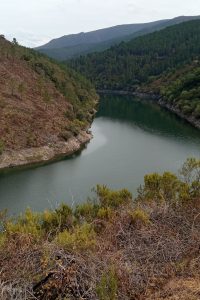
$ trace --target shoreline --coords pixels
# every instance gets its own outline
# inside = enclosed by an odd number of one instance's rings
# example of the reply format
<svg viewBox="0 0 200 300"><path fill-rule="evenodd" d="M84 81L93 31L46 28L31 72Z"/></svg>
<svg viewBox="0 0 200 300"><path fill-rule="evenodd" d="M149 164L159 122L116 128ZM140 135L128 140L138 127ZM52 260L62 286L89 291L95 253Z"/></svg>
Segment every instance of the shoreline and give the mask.
<svg viewBox="0 0 200 300"><path fill-rule="evenodd" d="M70 156L77 153L79 151L93 138L92 133L88 130L84 130L79 133L78 136L70 138L67 142L61 141L55 144L51 144L35 148L28 148L15 151L11 150L5 151L0 157L0 172L18 169L28 167L47 164ZM97 93L101 94L114 95L127 95L139 97L144 99L148 99L153 100L160 106L164 108L173 113L183 120L190 124L195 128L200 129L200 120L195 119L193 116L185 116L182 112L171 106L164 101L161 96L152 93L138 92L134 92L119 90L97 90Z"/></svg>
<svg viewBox="0 0 200 300"><path fill-rule="evenodd" d="M134 92L119 90L120 91L114 90L97 90L98 93L106 95L106 94L111 95L125 95L136 96L145 99L151 98L150 99L155 101L159 104L158 105L164 108L178 116L180 118L188 123L194 127L200 130L200 120L198 120L192 116L188 116L183 114L182 112L178 110L174 107L165 102L161 96L152 93L138 92Z"/></svg>
<svg viewBox="0 0 200 300"><path fill-rule="evenodd" d="M16 151L13 150L4 152L0 157L0 170L1 172L9 170L12 170L25 167L30 167L36 165L40 165L45 164L64 158L66 158L76 153L84 147L93 137L92 133L89 131L81 131L77 137L73 137L68 140L70 141L65 142L61 141L57 143L52 145L52 144L35 148L31 148L23 149Z"/></svg>

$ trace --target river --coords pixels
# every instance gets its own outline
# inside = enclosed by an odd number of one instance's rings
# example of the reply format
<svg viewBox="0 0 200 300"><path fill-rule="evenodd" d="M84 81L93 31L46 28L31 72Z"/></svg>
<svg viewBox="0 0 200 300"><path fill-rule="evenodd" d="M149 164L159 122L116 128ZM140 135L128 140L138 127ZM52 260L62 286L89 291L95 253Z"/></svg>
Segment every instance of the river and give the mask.
<svg viewBox="0 0 200 300"><path fill-rule="evenodd" d="M136 98L128 96L114 96L109 95L101 98L98 112L91 128L94 137L84 150L77 154L67 159L42 166L0 174L0 209L8 209L9 213L18 213L30 207L34 210L39 211L49 208L56 208L59 203L64 202L74 206L78 203L86 201L88 196L93 197L92 189L97 184L104 184L114 189L127 188L135 195L139 185L143 183L143 178L146 173L169 171L177 172L186 158L191 156L200 157L200 132L196 129L171 113L160 107L155 103L149 100L139 100Z"/></svg>

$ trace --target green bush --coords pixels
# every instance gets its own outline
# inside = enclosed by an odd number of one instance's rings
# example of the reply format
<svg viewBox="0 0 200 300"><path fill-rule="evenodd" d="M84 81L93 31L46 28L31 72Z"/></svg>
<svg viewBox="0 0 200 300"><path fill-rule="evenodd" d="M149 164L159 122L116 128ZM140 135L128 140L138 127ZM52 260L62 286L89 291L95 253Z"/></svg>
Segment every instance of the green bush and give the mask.
<svg viewBox="0 0 200 300"><path fill-rule="evenodd" d="M84 203L77 206L74 213L75 217L79 220L81 219L85 219L87 221L91 221L96 217L98 209L98 205L92 204L94 203L86 202L88 203Z"/></svg>
<svg viewBox="0 0 200 300"><path fill-rule="evenodd" d="M66 230L58 234L58 235L55 240L56 243L62 247L69 251L73 251L90 250L94 248L96 243L95 238L96 237L95 232L93 228L90 224L86 223L82 224L84 225L78 225L71 231Z"/></svg>
<svg viewBox="0 0 200 300"><path fill-rule="evenodd" d="M102 219L106 219L108 220L112 218L114 212L113 211L110 207L103 207L99 209L97 215L98 218Z"/></svg>
<svg viewBox="0 0 200 300"><path fill-rule="evenodd" d="M5 225L5 227L7 235L11 235L16 233L19 234L29 234L37 238L40 238L42 235L41 223L40 214L32 212L30 209L27 209L24 214L17 218L17 220L8 220Z"/></svg>
<svg viewBox="0 0 200 300"><path fill-rule="evenodd" d="M46 211L43 213L42 218L41 226L44 231L48 233L48 232L53 231L53 232L58 231L62 231L67 228L71 227L73 222L73 214L72 210L69 206L65 204L61 204L55 211Z"/></svg>
<svg viewBox="0 0 200 300"><path fill-rule="evenodd" d="M140 208L138 208L134 210L129 212L129 214L131 218L131 222L132 224L147 225L151 223L150 220L150 218L147 212L146 212L142 209Z"/></svg>
<svg viewBox="0 0 200 300"><path fill-rule="evenodd" d="M0 156L3 152L5 147L4 143L0 138Z"/></svg>
<svg viewBox="0 0 200 300"><path fill-rule="evenodd" d="M119 191L113 191L108 188L105 186L97 185L96 189L96 193L98 198L99 203L104 207L111 207L116 208L122 205L126 205L126 204L130 203L130 202L132 198L132 194L128 191L129 190L123 189Z"/></svg>
<svg viewBox="0 0 200 300"><path fill-rule="evenodd" d="M200 197L200 160L193 158L189 158L184 164L180 172L181 178L179 178L175 175L169 172L166 172L162 175L155 173L144 176L144 186L140 188L138 196L138 200L149 201L155 201L158 203L166 202L169 204L179 204L183 203L187 200L191 200L195 198Z"/></svg>
<svg viewBox="0 0 200 300"><path fill-rule="evenodd" d="M115 269L113 266L108 270L108 272L103 273L103 274L99 283L97 286L96 291L99 298L99 300L115 300L117 299L118 281Z"/></svg>
<svg viewBox="0 0 200 300"><path fill-rule="evenodd" d="M69 129L74 135L78 135L79 134L81 130L85 129L87 124L86 123L86 122L81 121L77 119L74 119L76 120L70 122Z"/></svg>
<svg viewBox="0 0 200 300"><path fill-rule="evenodd" d="M195 117L200 118L200 104L198 104L195 109L194 113Z"/></svg>

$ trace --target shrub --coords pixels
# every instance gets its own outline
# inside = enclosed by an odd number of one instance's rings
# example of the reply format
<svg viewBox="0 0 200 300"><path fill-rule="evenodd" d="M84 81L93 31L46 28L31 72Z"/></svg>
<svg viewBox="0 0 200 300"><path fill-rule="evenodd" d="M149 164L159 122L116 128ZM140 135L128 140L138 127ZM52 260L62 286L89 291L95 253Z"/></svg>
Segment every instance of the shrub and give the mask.
<svg viewBox="0 0 200 300"><path fill-rule="evenodd" d="M182 187L182 195L181 193L182 199L192 199L200 197L200 160L199 160L195 158L188 158L184 164L180 171L180 175L181 175L183 180Z"/></svg>
<svg viewBox="0 0 200 300"><path fill-rule="evenodd" d="M157 174L157 173L146 175L144 179L144 186L139 189L138 194L138 200L147 201L154 201L158 203L166 202L169 204L177 204L179 205L187 200L191 200L200 196L200 160L193 158L189 158L184 164L180 172L181 178L179 178L175 175L169 172L166 172L162 175Z"/></svg>
<svg viewBox="0 0 200 300"><path fill-rule="evenodd" d="M129 214L131 218L131 223L133 224L146 225L150 224L150 219L149 215L145 211L140 208L135 209L134 211L130 211Z"/></svg>
<svg viewBox="0 0 200 300"><path fill-rule="evenodd" d="M67 250L70 251L90 250L93 249L96 243L95 240L95 232L92 226L87 223L82 224L84 225L77 226L71 231L66 230L58 234L58 235L55 240L56 243Z"/></svg>
<svg viewBox="0 0 200 300"><path fill-rule="evenodd" d="M99 209L97 215L98 218L103 219L108 219L108 220L112 218L113 214L113 210L109 207L103 207Z"/></svg>
<svg viewBox="0 0 200 300"><path fill-rule="evenodd" d="M23 215L22 215L15 221L8 220L5 225L5 228L8 235L16 233L19 234L29 234L37 238L41 237L42 235L41 225L40 220L40 215L37 213L32 212L30 209L27 209Z"/></svg>
<svg viewBox="0 0 200 300"><path fill-rule="evenodd" d="M77 119L74 119L76 120L70 122L69 129L74 135L78 135L80 131L84 129L86 126L87 125L86 122L81 121Z"/></svg>
<svg viewBox="0 0 200 300"><path fill-rule="evenodd" d="M196 107L195 112L194 110L194 114L196 118L200 118L200 105L199 103Z"/></svg>
<svg viewBox="0 0 200 300"><path fill-rule="evenodd" d="M4 143L0 138L0 156L3 152L5 147Z"/></svg>
<svg viewBox="0 0 200 300"><path fill-rule="evenodd" d="M97 286L96 291L99 298L99 300L115 300L117 299L118 281L115 269L116 268L112 267L108 270L108 272L103 273L103 274L99 283Z"/></svg>
<svg viewBox="0 0 200 300"><path fill-rule="evenodd" d="M75 217L80 220L82 218L83 218L87 221L91 221L96 217L98 209L98 205L93 204L89 202L85 203L84 203L77 206L74 213Z"/></svg>
<svg viewBox="0 0 200 300"><path fill-rule="evenodd" d="M126 205L126 204L130 203L131 199L132 199L132 195L129 191L125 189L118 191L113 191L109 189L105 186L97 185L96 189L96 193L100 204L104 207L111 207L116 208L122 205Z"/></svg>
<svg viewBox="0 0 200 300"><path fill-rule="evenodd" d="M184 106L183 106L182 110L184 114L188 115L192 113L193 110L191 106L187 105L186 105Z"/></svg>
<svg viewBox="0 0 200 300"><path fill-rule="evenodd" d="M0 233L0 248L1 248L5 245L6 241L6 235L4 233Z"/></svg>
<svg viewBox="0 0 200 300"><path fill-rule="evenodd" d="M46 231L45 232L53 231L53 232L57 230L60 231L62 231L67 228L71 227L71 226L73 222L73 215L72 210L69 206L65 204L61 204L55 211L45 211L43 215L42 216L42 229Z"/></svg>

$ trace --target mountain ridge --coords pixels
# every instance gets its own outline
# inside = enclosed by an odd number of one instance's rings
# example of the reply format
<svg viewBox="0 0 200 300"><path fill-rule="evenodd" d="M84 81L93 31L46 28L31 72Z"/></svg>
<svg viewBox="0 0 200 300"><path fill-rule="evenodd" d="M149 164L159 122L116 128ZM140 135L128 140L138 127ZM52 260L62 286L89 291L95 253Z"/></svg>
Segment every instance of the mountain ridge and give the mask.
<svg viewBox="0 0 200 300"><path fill-rule="evenodd" d="M49 56L60 61L65 60L82 55L85 55L92 52L98 52L103 51L114 45L121 43L123 41L128 41L139 36L147 34L155 31L160 30L171 25L177 24L191 20L200 18L200 16L181 16L171 19L167 19L144 23L129 24L117 25L112 27L100 29L84 33L65 35L59 38L54 39L44 45L35 48L36 50Z"/></svg>

